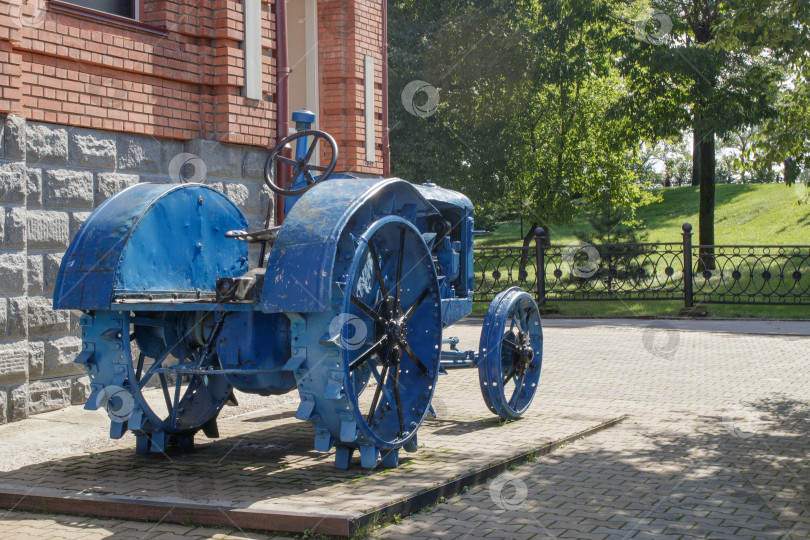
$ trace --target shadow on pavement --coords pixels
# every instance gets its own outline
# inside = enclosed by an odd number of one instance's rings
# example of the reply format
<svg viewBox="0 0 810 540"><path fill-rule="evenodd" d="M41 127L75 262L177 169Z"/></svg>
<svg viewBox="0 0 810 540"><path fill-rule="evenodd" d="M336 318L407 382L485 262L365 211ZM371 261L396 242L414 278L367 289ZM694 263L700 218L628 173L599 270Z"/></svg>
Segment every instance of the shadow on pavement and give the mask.
<svg viewBox="0 0 810 540"><path fill-rule="evenodd" d="M396 526L377 532L379 538L402 538L415 534L429 534L437 538L452 537L462 526L471 531L469 537L513 531L523 537L533 532L542 537L565 536L627 538L692 537L733 538L749 536L761 538L810 538L810 402L777 397L729 407L720 413L695 417L695 410L672 408L663 419L633 418L616 430L579 442L566 453L553 454L508 476L503 495L493 482L471 492L469 498L454 499L423 516L415 516L401 528Z"/></svg>

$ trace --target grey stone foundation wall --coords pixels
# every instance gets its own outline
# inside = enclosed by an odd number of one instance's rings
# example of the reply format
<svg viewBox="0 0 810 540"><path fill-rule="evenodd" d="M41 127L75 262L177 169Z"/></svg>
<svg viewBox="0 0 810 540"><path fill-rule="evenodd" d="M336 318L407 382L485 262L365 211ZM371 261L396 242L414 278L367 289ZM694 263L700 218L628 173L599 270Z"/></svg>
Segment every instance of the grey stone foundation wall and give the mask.
<svg viewBox="0 0 810 540"><path fill-rule="evenodd" d="M163 183L189 181L206 183L230 197L247 215L252 229L263 228L266 211L273 198L261 179L268 151L205 140L176 141L151 137L30 122L20 116L0 114L0 423L13 422L32 415L84 402L90 390L82 366L72 363L80 348L77 313L52 310L52 297L60 262L69 243L94 208L119 190L139 182ZM252 249L252 262L255 267L258 251Z"/></svg>

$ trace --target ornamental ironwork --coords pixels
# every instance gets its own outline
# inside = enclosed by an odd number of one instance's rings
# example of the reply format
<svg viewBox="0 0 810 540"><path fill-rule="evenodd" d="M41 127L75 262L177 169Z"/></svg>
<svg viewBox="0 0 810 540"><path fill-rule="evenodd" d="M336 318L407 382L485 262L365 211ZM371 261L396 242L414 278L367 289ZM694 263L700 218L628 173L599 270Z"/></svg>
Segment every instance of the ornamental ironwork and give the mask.
<svg viewBox="0 0 810 540"><path fill-rule="evenodd" d="M682 241L673 242L596 245L581 243L570 245L545 245L542 228L536 231L534 245L521 247L479 248L475 250L476 302L488 302L499 292L515 285L534 291L539 303L558 300L578 301L625 300L683 300L686 307L697 303L785 304L810 305L810 246L790 246L692 245L692 226L687 223L682 226Z"/></svg>

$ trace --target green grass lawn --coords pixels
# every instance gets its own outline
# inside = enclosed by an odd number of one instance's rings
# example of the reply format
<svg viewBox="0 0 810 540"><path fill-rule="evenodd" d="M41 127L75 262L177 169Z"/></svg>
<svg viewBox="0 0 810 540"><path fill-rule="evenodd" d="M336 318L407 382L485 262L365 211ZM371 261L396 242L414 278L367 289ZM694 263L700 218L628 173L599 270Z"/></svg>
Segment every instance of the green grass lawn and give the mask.
<svg viewBox="0 0 810 540"><path fill-rule="evenodd" d="M781 184L761 184L735 185L724 184L716 186L715 231L715 244L810 245L810 205L793 205L798 199L796 190ZM697 243L699 201L697 188L689 187L661 188L654 191L662 195L663 201L638 209L638 217L644 221L649 242L676 242L681 240L681 225L685 222L691 223L695 234L693 243ZM491 247L521 245L519 222L502 223L492 234L476 239L476 247ZM575 219L572 224L552 226L551 240L554 245L577 243L574 230L587 230L589 224L583 219Z"/></svg>
<svg viewBox="0 0 810 540"><path fill-rule="evenodd" d="M717 185L715 244L764 245L810 245L810 205L794 205L797 200L797 190L778 184L762 185ZM663 200L638 210L638 217L644 221L649 242L680 242L682 222L691 222L695 233L693 243L697 243L697 224L698 192L696 187L657 189ZM553 316L676 316L683 305L681 301L550 301L549 306L558 310ZM704 306L710 317L810 318L810 306L776 305L709 304ZM476 240L476 247L517 246L521 244L519 222L502 223L492 234ZM587 221L578 218L573 224L552 226L552 245L576 244L575 230L586 229ZM475 304L474 314L483 314L486 310L486 304ZM808 269L802 267L803 275L810 276Z"/></svg>

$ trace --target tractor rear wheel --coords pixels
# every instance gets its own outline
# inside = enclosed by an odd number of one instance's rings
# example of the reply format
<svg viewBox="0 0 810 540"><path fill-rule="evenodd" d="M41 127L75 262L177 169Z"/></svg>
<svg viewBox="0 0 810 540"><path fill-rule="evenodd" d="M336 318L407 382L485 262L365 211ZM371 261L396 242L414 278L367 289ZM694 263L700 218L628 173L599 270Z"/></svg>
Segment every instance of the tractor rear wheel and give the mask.
<svg viewBox="0 0 810 540"><path fill-rule="evenodd" d="M306 328L317 320L328 339L321 339L317 355L311 357L312 348L308 348L306 370L297 372L302 402L298 417L311 420L316 432L316 449L326 450L336 445L336 467L348 468L355 449L360 451L361 465L366 468L375 467L381 457L384 467L398 466L400 448L416 451L416 433L429 408L439 370L441 335L441 309L437 276L429 248L419 231L409 222L397 216L387 216L376 221L360 234L351 234L340 242L334 274L335 278L333 303L336 311L306 317ZM295 331L303 326L292 320L293 341L306 339Z"/></svg>
<svg viewBox="0 0 810 540"><path fill-rule="evenodd" d="M232 394L231 386L222 374L183 373L181 368L216 369L220 367L215 347L208 346L219 325L211 312L153 312L100 311L82 316L84 350L93 349L93 360L87 364L94 392L90 408L105 406L112 421L110 437L119 438L129 429L136 435L138 453L162 452L170 445L176 445L182 450L193 450L194 435L201 430L211 438L218 437L216 419L222 407Z"/></svg>

